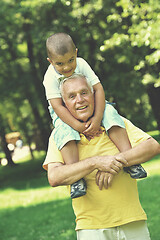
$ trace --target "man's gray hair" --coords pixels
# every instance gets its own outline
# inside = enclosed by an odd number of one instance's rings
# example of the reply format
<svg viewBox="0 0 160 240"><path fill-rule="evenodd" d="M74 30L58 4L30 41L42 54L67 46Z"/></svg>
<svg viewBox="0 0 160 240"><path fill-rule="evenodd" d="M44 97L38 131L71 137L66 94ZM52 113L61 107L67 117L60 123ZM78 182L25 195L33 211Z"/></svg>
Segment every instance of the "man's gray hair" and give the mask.
<svg viewBox="0 0 160 240"><path fill-rule="evenodd" d="M91 83L88 78L84 75L79 73L75 73L69 77L64 78L60 83L60 90L63 101L64 101L63 96L63 85L67 80L74 79L84 78L86 81L86 82L90 89L92 93L94 92L93 87Z"/></svg>

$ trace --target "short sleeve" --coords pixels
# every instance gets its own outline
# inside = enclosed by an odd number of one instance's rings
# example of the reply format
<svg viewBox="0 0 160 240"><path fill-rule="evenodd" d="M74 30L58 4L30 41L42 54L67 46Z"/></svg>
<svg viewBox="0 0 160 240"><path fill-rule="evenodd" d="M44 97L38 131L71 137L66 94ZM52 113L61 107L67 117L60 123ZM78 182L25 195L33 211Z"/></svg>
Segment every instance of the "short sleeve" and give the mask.
<svg viewBox="0 0 160 240"><path fill-rule="evenodd" d="M56 162L64 163L61 153L58 149L54 141L53 134L53 130L49 139L49 141L47 153L45 160L43 164L43 168L46 170L48 170L48 164L51 163L55 163L53 162L58 163Z"/></svg>
<svg viewBox="0 0 160 240"><path fill-rule="evenodd" d="M43 84L45 88L45 91L47 100L54 98L61 98L61 95L59 87L60 83L59 85L59 80L56 76L56 73L54 73L54 70L52 65L50 65L47 70L45 74Z"/></svg>
<svg viewBox="0 0 160 240"><path fill-rule="evenodd" d="M86 76L91 83L92 86L100 82L99 78L98 77L86 61L82 58L77 58L77 66L76 73L80 73Z"/></svg>
<svg viewBox="0 0 160 240"><path fill-rule="evenodd" d="M122 117L125 124L127 133L132 146L133 147L146 140L150 138L151 136L144 132L144 131L137 127L127 119L123 117Z"/></svg>

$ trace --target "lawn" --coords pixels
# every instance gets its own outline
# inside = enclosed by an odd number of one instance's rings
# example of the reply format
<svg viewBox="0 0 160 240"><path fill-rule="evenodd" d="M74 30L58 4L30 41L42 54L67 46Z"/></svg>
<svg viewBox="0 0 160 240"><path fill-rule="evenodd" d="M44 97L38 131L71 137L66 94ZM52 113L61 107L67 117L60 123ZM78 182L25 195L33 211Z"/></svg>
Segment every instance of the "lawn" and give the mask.
<svg viewBox="0 0 160 240"><path fill-rule="evenodd" d="M75 225L75 218L72 210L71 201L67 191L66 187L51 188L48 183L46 173L41 167L44 157L44 153L42 152L37 155L35 160L25 159L21 160L19 164L15 167L4 167L0 166L0 240L76 240L74 229ZM138 181L138 185L140 196L140 200L148 216L148 224L152 239L153 240L160 240L160 231L159 227L160 217L160 210L159 206L160 200L160 156L158 156L143 165L148 172L148 176L146 179Z"/></svg>
<svg viewBox="0 0 160 240"><path fill-rule="evenodd" d="M66 187L52 188L48 184L46 172L41 168L44 157L44 153L41 157L34 160L30 160L22 162L15 167L0 167L0 240L50 240L54 239L56 240L69 239L67 240L75 239L74 222L74 215L72 210L71 203Z"/></svg>

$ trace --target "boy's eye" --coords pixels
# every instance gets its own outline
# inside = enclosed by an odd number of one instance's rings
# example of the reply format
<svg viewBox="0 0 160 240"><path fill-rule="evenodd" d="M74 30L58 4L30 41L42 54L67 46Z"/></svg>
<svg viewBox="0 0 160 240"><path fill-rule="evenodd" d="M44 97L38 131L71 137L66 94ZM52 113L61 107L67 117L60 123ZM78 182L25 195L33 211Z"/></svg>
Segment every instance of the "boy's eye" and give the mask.
<svg viewBox="0 0 160 240"><path fill-rule="evenodd" d="M62 66L64 64L60 62L55 64L59 65L57 66Z"/></svg>
<svg viewBox="0 0 160 240"><path fill-rule="evenodd" d="M73 58L69 60L70 63L74 61L74 58Z"/></svg>

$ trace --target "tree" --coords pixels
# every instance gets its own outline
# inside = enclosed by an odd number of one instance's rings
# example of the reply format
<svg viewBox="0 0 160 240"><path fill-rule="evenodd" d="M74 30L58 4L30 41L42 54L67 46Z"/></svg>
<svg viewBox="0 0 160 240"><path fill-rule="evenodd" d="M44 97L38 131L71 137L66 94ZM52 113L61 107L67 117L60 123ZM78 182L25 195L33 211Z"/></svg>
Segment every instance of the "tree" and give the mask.
<svg viewBox="0 0 160 240"><path fill-rule="evenodd" d="M23 106L23 101L27 98L32 110L32 114L33 114L35 118L35 122L38 126L43 145L42 146L46 151L47 147L48 137L51 129L50 124L46 124L47 120L49 123L49 114L47 108L47 102L44 98L44 90L42 91L43 86L38 78L37 79L35 64L32 46L32 41L29 30L26 34L23 30L23 22L25 26L26 20L20 13L20 11L18 15L17 13L20 6L18 2L9 2L3 1L2 6L0 13L3 18L3 24L1 21L1 25L3 32L0 33L0 39L2 43L2 54L1 56L2 70L0 78L0 83L2 86L1 103L5 101L12 101L12 100L16 94L16 99L19 98L19 103L21 100ZM14 108L18 107L13 103L12 115L16 117ZM28 47L25 51L23 46L27 45ZM46 116L44 119L41 114L45 114ZM7 16L3 13L7 11L8 15ZM27 8L23 8L23 10L25 13ZM36 84L33 86L34 80L36 80ZM7 86L4 82L8 82ZM9 75L8 73L8 69L10 70ZM41 92L38 97L38 92ZM4 112L2 110L2 115ZM20 106L20 104L17 105Z"/></svg>
<svg viewBox="0 0 160 240"><path fill-rule="evenodd" d="M0 62L1 66L0 79L0 108L3 119L7 119L8 124L5 129L7 132L20 130L23 133L25 141L30 143L34 136L38 134L43 149L47 148L48 139L51 129L51 120L48 113L43 84L42 85L43 77L48 65L45 46L46 39L52 34L56 32L66 32L70 34L75 42L78 49L78 55L87 60L99 77L105 89L107 99L116 102L116 106L120 113L127 117L144 130L156 129L155 118L159 125L159 115L156 114L157 110L157 106L156 102L152 97L156 94L158 102L157 90L160 86L159 73L159 60L160 56L159 43L160 36L159 27L159 4L157 0L140 1L122 0L93 0L89 1L63 0L24 0L20 1L10 0L2 0L0 11L0 39L1 47ZM27 119L26 128L22 122Z"/></svg>
<svg viewBox="0 0 160 240"><path fill-rule="evenodd" d="M7 145L9 144L7 142L5 136L6 135L4 122L2 117L0 114L0 121L1 123L0 128L0 132L1 142L2 148L5 154L6 158L8 162L8 165L14 166L15 164L12 159L11 152L9 150Z"/></svg>
<svg viewBox="0 0 160 240"><path fill-rule="evenodd" d="M101 48L102 52L113 58L111 60L116 70L115 73L110 72L114 84L110 87L117 89L118 81L121 88L121 96L117 94L120 98L120 102L124 101L124 108L121 102L121 110L126 112L133 120L137 121L142 128L146 125L147 126L146 130L154 127L153 123L154 118L149 116L153 115L148 101L150 100L153 109L157 109L157 102L151 99L153 95L149 94L149 98L146 93L150 92L149 88L152 88L152 93L158 87L160 82L159 77L159 63L160 58L159 41L160 33L158 29L160 22L159 17L159 11L160 9L158 1L151 0L146 2L136 1L129 1L122 0L118 1L115 1L115 7L111 14L107 18L108 24L112 24L112 32L114 28L114 33L108 39L104 41L104 44ZM158 123L160 119L156 113L155 117ZM133 115L128 113L132 107ZM127 106L126 104L125 97L127 100ZM113 93L114 96L117 92ZM110 67L112 63L108 65Z"/></svg>

